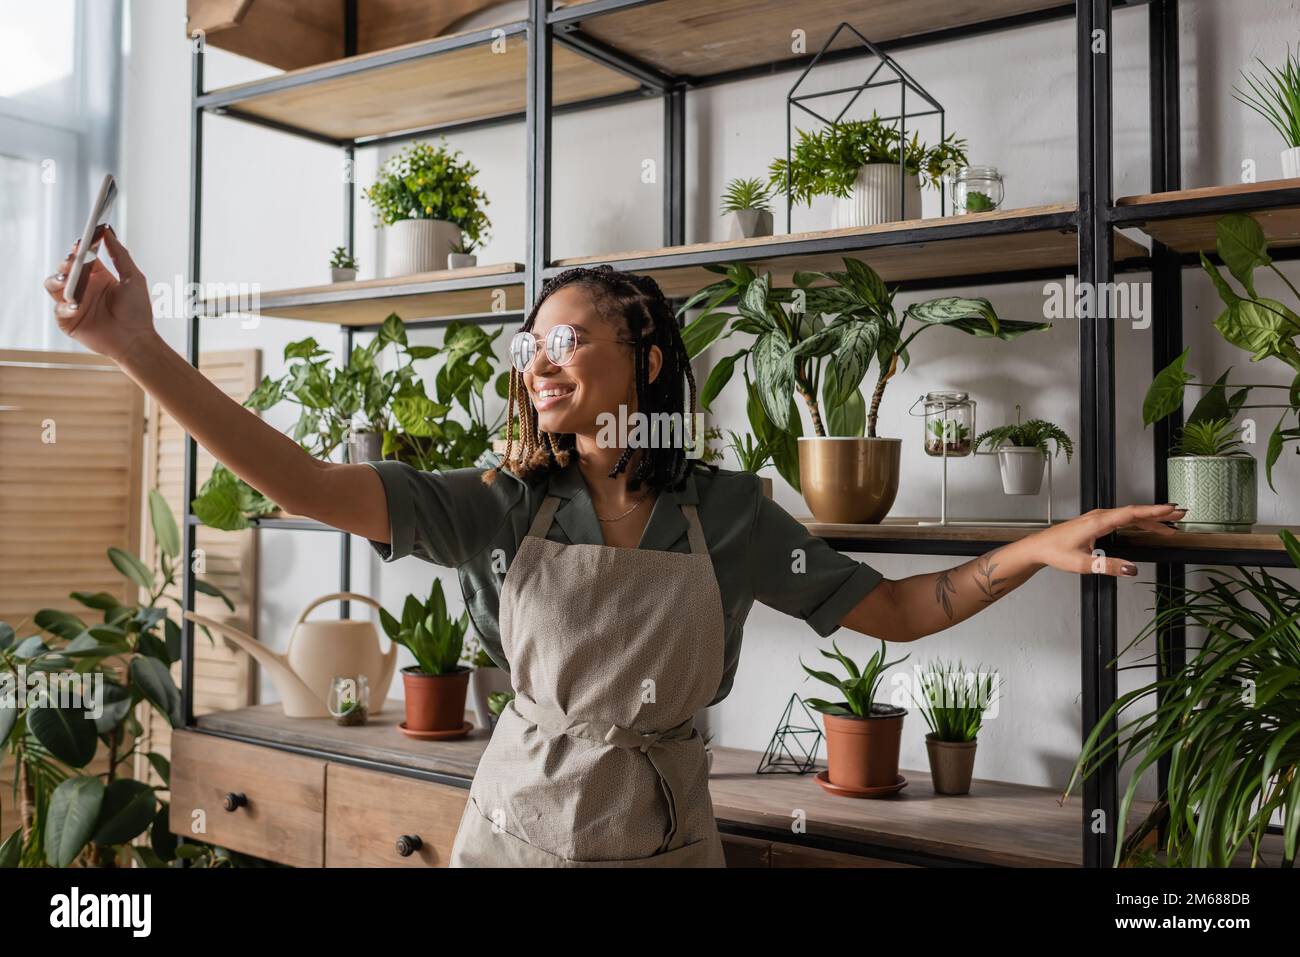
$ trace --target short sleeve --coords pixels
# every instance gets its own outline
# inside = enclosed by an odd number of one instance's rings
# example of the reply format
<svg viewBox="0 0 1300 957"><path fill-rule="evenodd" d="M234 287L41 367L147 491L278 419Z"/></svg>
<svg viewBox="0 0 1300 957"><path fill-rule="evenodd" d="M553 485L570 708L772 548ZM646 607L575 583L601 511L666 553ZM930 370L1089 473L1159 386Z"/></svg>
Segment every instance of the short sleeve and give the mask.
<svg viewBox="0 0 1300 957"><path fill-rule="evenodd" d="M818 635L826 637L838 629L844 616L884 579L882 574L872 567L835 550L822 539L811 535L803 525L775 502L765 496L759 496L749 551L750 575L755 599L782 612L806 620Z"/></svg>
<svg viewBox="0 0 1300 957"><path fill-rule="evenodd" d="M487 547L515 501L523 496L519 485L500 475L492 485L484 485L480 467L438 471L420 471L406 463L391 460L366 463L377 471L383 483L388 506L391 544L369 541L383 562L393 562L412 555L442 566L457 567Z"/></svg>

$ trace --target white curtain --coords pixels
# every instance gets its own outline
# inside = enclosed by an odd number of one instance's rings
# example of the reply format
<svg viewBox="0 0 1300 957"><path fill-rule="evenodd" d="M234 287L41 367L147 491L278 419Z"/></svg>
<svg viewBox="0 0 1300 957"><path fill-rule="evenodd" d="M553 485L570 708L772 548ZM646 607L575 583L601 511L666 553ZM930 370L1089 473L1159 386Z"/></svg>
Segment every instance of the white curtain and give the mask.
<svg viewBox="0 0 1300 957"><path fill-rule="evenodd" d="M120 133L123 48L122 0L0 0L0 348L73 349L77 346L57 331L42 281L64 257L82 226L103 173L117 169Z"/></svg>

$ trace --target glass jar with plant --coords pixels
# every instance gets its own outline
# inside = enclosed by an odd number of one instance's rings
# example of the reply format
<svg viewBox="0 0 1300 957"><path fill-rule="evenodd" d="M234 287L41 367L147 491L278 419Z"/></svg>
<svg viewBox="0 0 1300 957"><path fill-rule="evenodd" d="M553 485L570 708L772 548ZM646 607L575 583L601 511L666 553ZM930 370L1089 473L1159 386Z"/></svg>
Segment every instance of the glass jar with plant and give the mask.
<svg viewBox="0 0 1300 957"><path fill-rule="evenodd" d="M479 170L456 150L449 147L443 136L439 145L412 143L388 159L379 170L378 180L363 192L376 212L380 225L387 226L384 276L395 277L445 268L454 245L467 239L477 243L486 241L490 222L483 208L490 204L485 194L473 181Z"/></svg>
<svg viewBox="0 0 1300 957"><path fill-rule="evenodd" d="M886 385L909 364L908 346L927 328L947 327L975 337L1010 341L1029 331L1049 328L1050 322L1002 320L986 298L945 297L914 303L899 317L894 306L895 294L867 264L845 257L843 272L795 272L793 287L772 287L770 272L760 276L744 263L708 267L726 277L689 297L678 314L699 306L703 311L684 328L684 342L692 359L716 341L741 333L754 338L716 363L699 394L704 409L727 386L740 362L749 398L747 406L752 432L771 447L776 470L802 492L815 518L826 523L878 522L888 513L897 491L901 439L876 436L877 416ZM873 361L880 369L869 405L860 387ZM804 437L794 396L798 394L809 414L815 435ZM791 478L791 465L797 467L798 485ZM867 477L888 475L887 483ZM736 314L723 307L734 301Z"/></svg>
<svg viewBox="0 0 1300 957"><path fill-rule="evenodd" d="M512 684L509 672L501 667L497 663L486 651L478 635L470 633L463 656L473 669L470 676L470 692L472 708L478 718L480 727L490 727L492 718L489 705L493 693L512 691Z"/></svg>
<svg viewBox="0 0 1300 957"><path fill-rule="evenodd" d="M814 196L829 195L837 198L833 208L832 228L867 226L896 220L921 218L921 187L939 185L946 174L968 164L966 141L951 133L934 145L924 144L915 130L906 143L896 121L887 121L874 112L870 119L846 121L812 132L801 130L789 161L779 157L769 165L770 185L788 192L796 203L809 204Z"/></svg>
<svg viewBox="0 0 1300 957"><path fill-rule="evenodd" d="M769 236L773 234L773 216L770 203L775 187L759 178L735 178L730 181L722 197L721 213L726 220L728 240Z"/></svg>
<svg viewBox="0 0 1300 957"><path fill-rule="evenodd" d="M998 453L1001 476L1005 494L1013 495L1039 494L1044 467L1049 455L1059 455L1063 450L1068 463L1072 458L1073 444L1067 433L1054 423L1036 418L1020 422L1020 406L1016 405L1017 420L1015 424L1009 424L985 431L976 438L976 450L987 449ZM1049 441L1054 444L1054 450L1049 448Z"/></svg>
<svg viewBox="0 0 1300 957"><path fill-rule="evenodd" d="M1190 350L1186 350L1155 376L1144 400L1143 415L1146 426L1163 419L1183 408L1186 387L1207 389L1186 421L1233 419L1241 409L1282 409L1268 442L1265 464L1267 481L1273 489L1272 469L1288 443L1300 441L1300 316L1285 303L1257 294L1254 278L1255 270L1268 267L1300 305L1300 292L1274 264L1262 226L1250 215L1232 214L1216 222L1216 249L1220 258L1246 293L1241 296L1202 252L1200 261L1226 308L1212 323L1225 341L1251 354L1251 362L1281 361L1288 383L1229 383L1230 368L1214 382L1198 382L1184 369ZM1284 402L1246 404L1253 390L1282 390Z"/></svg>
<svg viewBox="0 0 1300 957"><path fill-rule="evenodd" d="M1170 589L1158 612L1110 663L1113 668L1135 647L1150 644L1157 652L1124 669L1157 668L1151 680L1121 695L1090 730L1062 797L1116 756L1130 776L1120 803L1114 866L1146 861L1173 867L1229 867L1239 852L1247 852L1250 866L1293 867L1300 838L1300 618L1300 588L1264 568L1205 568L1206 585ZM1130 829L1133 805L1142 777L1163 758L1169 758L1168 792ZM1168 628L1184 627L1202 643L1186 648L1186 664L1173 665L1159 636ZM1261 848L1271 820L1283 822L1281 860L1266 860ZM1300 544L1289 529L1278 532L1292 566L1300 572ZM1159 835L1159 842L1149 856L1140 850Z"/></svg>
<svg viewBox="0 0 1300 957"><path fill-rule="evenodd" d="M1228 417L1192 419L1183 427L1167 461L1168 496L1187 510L1178 527L1188 531L1249 531L1256 519L1257 509L1256 460L1244 448L1238 435L1238 429Z"/></svg>
<svg viewBox="0 0 1300 957"><path fill-rule="evenodd" d="M885 642L863 667L840 651L836 642L832 641L833 651L819 650L823 656L839 662L848 674L842 678L826 671L812 669L800 660L800 664L808 675L837 689L842 696L840 702L811 697L803 701L822 714L827 739L828 771L818 774L818 782L834 793L864 796L863 792L882 793L899 789L905 783L898 774L899 748L905 709L899 706L875 701L885 670L904 661L908 656L887 663Z"/></svg>
<svg viewBox="0 0 1300 957"><path fill-rule="evenodd" d="M123 600L122 593L73 591L69 597L102 617L97 623L64 610L42 609L31 618L37 632L19 638L26 625L0 624L0 683L18 691L0 705L0 746L14 758L17 827L0 842L0 867L114 867L125 863L128 854L146 868L213 863L212 848L201 844L182 855L168 825L169 806L151 783L122 775L142 753L143 727L136 713L139 705L151 708L172 727L182 726L181 695L172 677L172 667L181 658L182 630L168 608L176 603L176 577L182 561L180 532L172 513L158 490L149 490L148 511L158 551L157 572L138 557L115 547L107 550L108 561L130 584L131 600ZM170 768L165 756L152 751L142 754L167 788ZM196 590L234 607L221 590L204 579L195 579ZM147 844L132 843L147 833Z"/></svg>
<svg viewBox="0 0 1300 957"><path fill-rule="evenodd" d="M995 693L1000 694L1000 681L997 673L985 672L980 665L971 671L961 661L955 662L930 661L918 675L920 695L913 698L930 729L925 735L934 791L940 794L967 794L970 789L978 737L985 713L991 706Z"/></svg>
<svg viewBox="0 0 1300 957"><path fill-rule="evenodd" d="M470 727L464 718L470 668L461 663L463 644L470 620L467 609L459 618L452 618L448 612L441 580L435 578L428 598L422 601L413 595L407 596L400 621L385 610L380 609L380 621L385 632L392 641L407 648L416 659L416 664L402 668L405 694L406 719L399 728L412 737L458 737L468 733Z"/></svg>
<svg viewBox="0 0 1300 957"><path fill-rule="evenodd" d="M355 281L358 268L355 258L344 246L338 246L332 252L330 261L331 273L331 278L333 282Z"/></svg>
<svg viewBox="0 0 1300 957"><path fill-rule="evenodd" d="M1256 58L1264 73L1262 77L1241 72L1249 90L1234 87L1234 98L1259 114L1278 132L1284 143L1281 160L1283 178L1300 178L1300 61L1288 46L1287 57L1281 67L1272 67Z"/></svg>

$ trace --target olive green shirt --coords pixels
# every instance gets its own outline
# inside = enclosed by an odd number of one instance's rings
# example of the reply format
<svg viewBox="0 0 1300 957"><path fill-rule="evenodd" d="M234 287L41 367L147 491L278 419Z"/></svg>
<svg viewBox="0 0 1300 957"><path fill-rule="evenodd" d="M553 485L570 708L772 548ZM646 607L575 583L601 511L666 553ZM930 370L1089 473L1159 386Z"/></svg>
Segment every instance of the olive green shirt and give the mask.
<svg viewBox="0 0 1300 957"><path fill-rule="evenodd" d="M688 553L690 548L681 504L696 504L719 586L725 619L724 676L712 704L724 698L731 689L740 654L744 623L754 600L806 621L823 638L837 630L843 617L883 579L879 571L834 550L763 493L755 474L699 466L690 471L683 491L664 490L656 500L639 547ZM474 468L424 472L397 461L371 462L383 481L389 508L391 544L370 543L385 563L413 555L439 565L457 568L465 604L485 651L501 668L510 669L502 649L498 620L500 592L506 572L547 493L563 499L546 538L564 544L603 544L603 535L577 464L527 482L503 469L491 486L483 483L480 475L500 459L489 451ZM600 581L574 582L576 588L600 589Z"/></svg>

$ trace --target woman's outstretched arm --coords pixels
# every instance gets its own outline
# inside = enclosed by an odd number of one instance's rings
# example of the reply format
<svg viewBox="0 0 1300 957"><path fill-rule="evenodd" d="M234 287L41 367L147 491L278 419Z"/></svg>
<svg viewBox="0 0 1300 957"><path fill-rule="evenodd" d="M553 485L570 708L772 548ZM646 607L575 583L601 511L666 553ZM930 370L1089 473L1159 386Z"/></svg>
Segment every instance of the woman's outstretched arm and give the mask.
<svg viewBox="0 0 1300 957"><path fill-rule="evenodd" d="M120 278L96 260L90 264L90 277L80 303L73 307L62 300L72 253L44 285L56 304L54 312L62 331L88 348L112 360L189 433L231 471L287 510L384 544L390 541L389 517L382 480L370 466L321 462L250 410L233 400L166 344L155 329L147 281L110 228L105 229L104 242Z"/></svg>
<svg viewBox="0 0 1300 957"><path fill-rule="evenodd" d="M895 580L883 580L841 620L842 626L889 641L910 641L938 632L970 617L1018 587L1045 566L1080 574L1137 575L1137 567L1124 559L1093 555L1096 540L1122 527L1131 525L1162 534L1177 534L1163 522L1179 520L1186 511L1171 505L1147 505L1094 510L1074 519L1017 540L952 569Z"/></svg>

